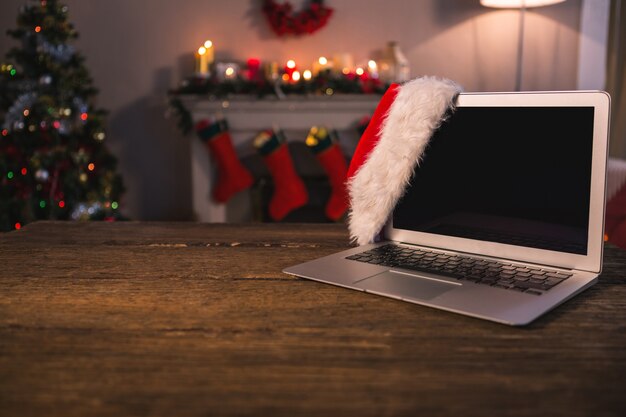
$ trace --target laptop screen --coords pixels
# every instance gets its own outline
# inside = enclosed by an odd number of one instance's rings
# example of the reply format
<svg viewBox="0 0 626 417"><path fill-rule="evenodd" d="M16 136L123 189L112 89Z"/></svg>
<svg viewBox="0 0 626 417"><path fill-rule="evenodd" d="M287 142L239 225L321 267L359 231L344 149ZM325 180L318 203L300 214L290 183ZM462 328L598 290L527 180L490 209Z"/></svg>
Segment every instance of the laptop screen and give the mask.
<svg viewBox="0 0 626 417"><path fill-rule="evenodd" d="M587 253L594 115L594 107L459 107L440 127L433 136L405 194L396 207L393 214L394 228L427 233L488 241L583 255Z"/></svg>

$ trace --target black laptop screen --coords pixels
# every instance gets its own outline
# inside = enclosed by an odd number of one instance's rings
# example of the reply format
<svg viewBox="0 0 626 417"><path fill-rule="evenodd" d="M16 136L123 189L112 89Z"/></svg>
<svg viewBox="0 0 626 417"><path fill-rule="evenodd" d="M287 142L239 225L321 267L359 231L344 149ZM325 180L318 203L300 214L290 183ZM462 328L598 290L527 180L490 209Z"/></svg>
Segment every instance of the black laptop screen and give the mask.
<svg viewBox="0 0 626 417"><path fill-rule="evenodd" d="M432 138L406 192L394 210L393 221L395 228L579 254L587 254L594 108L589 107L460 107L441 125Z"/></svg>

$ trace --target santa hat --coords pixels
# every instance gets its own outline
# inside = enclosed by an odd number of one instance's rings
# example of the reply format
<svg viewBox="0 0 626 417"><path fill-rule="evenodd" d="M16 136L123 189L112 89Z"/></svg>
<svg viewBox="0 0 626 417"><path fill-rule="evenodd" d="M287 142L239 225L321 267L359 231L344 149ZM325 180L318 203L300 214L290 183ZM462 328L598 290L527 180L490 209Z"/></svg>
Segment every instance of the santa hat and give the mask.
<svg viewBox="0 0 626 417"><path fill-rule="evenodd" d="M449 110L454 109L456 99L462 88L453 81L434 77L420 77L402 85L392 84L380 101L372 117L357 146L347 173L351 211L349 217L349 227L351 238L360 245L372 243L381 230L398 201L402 197L416 167L419 163L430 138L442 121Z"/></svg>

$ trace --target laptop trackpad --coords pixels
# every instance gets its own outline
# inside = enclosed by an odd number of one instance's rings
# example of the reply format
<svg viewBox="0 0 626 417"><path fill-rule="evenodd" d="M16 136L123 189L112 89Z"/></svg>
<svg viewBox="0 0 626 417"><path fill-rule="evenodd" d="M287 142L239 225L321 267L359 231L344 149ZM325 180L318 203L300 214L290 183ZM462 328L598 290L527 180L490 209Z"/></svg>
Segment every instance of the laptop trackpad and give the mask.
<svg viewBox="0 0 626 417"><path fill-rule="evenodd" d="M382 294L398 298L410 298L422 300L430 300L450 290L457 288L460 284L451 283L440 280L427 278L405 273L390 271L386 271L365 279L354 284L355 287L362 288L370 292Z"/></svg>

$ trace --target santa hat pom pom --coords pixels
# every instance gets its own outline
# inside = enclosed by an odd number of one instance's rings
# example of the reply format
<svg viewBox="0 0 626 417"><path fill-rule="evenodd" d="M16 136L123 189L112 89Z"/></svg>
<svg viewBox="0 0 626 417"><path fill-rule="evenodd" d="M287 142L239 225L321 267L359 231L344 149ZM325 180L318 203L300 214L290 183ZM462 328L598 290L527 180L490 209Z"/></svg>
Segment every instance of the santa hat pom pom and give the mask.
<svg viewBox="0 0 626 417"><path fill-rule="evenodd" d="M348 186L351 209L349 217L349 229L352 240L360 245L372 243L381 230L398 201L402 196L415 168L418 164L431 136L439 126L448 111L454 108L456 99L462 88L451 80L433 77L421 77L401 85L393 84L381 100L368 126L360 140L348 171Z"/></svg>

